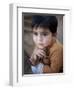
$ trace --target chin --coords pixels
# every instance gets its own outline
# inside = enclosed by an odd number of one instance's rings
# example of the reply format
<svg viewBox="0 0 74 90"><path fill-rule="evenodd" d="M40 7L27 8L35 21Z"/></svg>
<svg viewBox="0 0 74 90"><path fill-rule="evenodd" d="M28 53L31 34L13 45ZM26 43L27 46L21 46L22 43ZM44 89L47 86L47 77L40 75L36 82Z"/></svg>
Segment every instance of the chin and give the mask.
<svg viewBox="0 0 74 90"><path fill-rule="evenodd" d="M44 47L40 46L37 47L40 49L44 49Z"/></svg>

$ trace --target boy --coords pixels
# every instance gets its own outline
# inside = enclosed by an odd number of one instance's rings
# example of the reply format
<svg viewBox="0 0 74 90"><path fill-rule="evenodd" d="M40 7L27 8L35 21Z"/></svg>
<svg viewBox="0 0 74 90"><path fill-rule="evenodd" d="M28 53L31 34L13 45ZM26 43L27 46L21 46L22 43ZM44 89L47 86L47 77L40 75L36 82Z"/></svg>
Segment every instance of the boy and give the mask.
<svg viewBox="0 0 74 90"><path fill-rule="evenodd" d="M36 74L43 73L56 73L63 72L63 49L62 44L58 41L56 37L57 31L58 22L56 17L54 16L45 16L35 15L34 17L33 15L32 22L33 38L33 40L35 44L35 48L30 58L32 72Z"/></svg>

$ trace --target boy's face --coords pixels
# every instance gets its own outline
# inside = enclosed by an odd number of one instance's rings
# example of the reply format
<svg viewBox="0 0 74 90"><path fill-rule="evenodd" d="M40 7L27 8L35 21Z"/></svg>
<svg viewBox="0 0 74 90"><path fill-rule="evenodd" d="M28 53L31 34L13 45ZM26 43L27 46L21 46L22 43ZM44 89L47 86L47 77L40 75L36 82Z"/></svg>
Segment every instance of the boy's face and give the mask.
<svg viewBox="0 0 74 90"><path fill-rule="evenodd" d="M33 28L33 40L35 44L38 48L42 49L46 47L51 45L52 44L53 36L51 32L47 29L42 28L38 27L40 28Z"/></svg>

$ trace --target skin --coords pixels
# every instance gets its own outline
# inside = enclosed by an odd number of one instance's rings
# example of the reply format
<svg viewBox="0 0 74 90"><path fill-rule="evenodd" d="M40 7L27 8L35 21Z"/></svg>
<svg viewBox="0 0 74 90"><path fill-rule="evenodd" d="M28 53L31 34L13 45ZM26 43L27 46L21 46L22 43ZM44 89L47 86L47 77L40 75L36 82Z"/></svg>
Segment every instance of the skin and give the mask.
<svg viewBox="0 0 74 90"><path fill-rule="evenodd" d="M51 32L47 29L41 28L36 28L38 29L34 28L33 31L33 40L37 48L38 47L40 49L42 49L46 47L51 45L53 40L53 36Z"/></svg>
<svg viewBox="0 0 74 90"><path fill-rule="evenodd" d="M35 48L32 55L31 56L30 60L32 63L32 65L35 65L41 62L38 61L41 60L37 58L37 55L40 59L41 57L43 62L42 63L44 64L43 69L43 73L54 73L59 72L59 71L61 68L63 64L61 63L63 63L62 60L62 54L63 54L61 49L62 49L60 46L61 50L60 48L58 52L56 49L52 55L51 60L52 61L51 63L48 57L47 59L43 57L47 56L46 55L45 51L43 50L47 48L45 47L49 47L47 46L51 47L55 41L56 39L56 33L54 34L51 33L50 30L39 27L40 28L33 28L33 40L35 44L36 47Z"/></svg>
<svg viewBox="0 0 74 90"><path fill-rule="evenodd" d="M36 61L37 60L37 56L41 58L45 57L46 55L45 50L44 52L44 48L48 47L46 46L51 46L52 43L54 38L53 37L53 36L49 29L38 27L40 28L33 28L33 40L35 44L36 47L35 50L34 50L30 60L34 60L33 59ZM34 64L36 63L31 63Z"/></svg>

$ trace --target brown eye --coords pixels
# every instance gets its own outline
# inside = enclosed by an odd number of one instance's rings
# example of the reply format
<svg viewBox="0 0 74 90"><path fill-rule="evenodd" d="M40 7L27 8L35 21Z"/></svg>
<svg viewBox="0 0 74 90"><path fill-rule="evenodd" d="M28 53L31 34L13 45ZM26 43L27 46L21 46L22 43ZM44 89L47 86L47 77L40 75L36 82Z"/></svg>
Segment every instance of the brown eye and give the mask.
<svg viewBox="0 0 74 90"><path fill-rule="evenodd" d="M33 32L33 34L37 36L39 34L37 32Z"/></svg>
<svg viewBox="0 0 74 90"><path fill-rule="evenodd" d="M47 33L43 33L43 36L47 36L49 34Z"/></svg>

